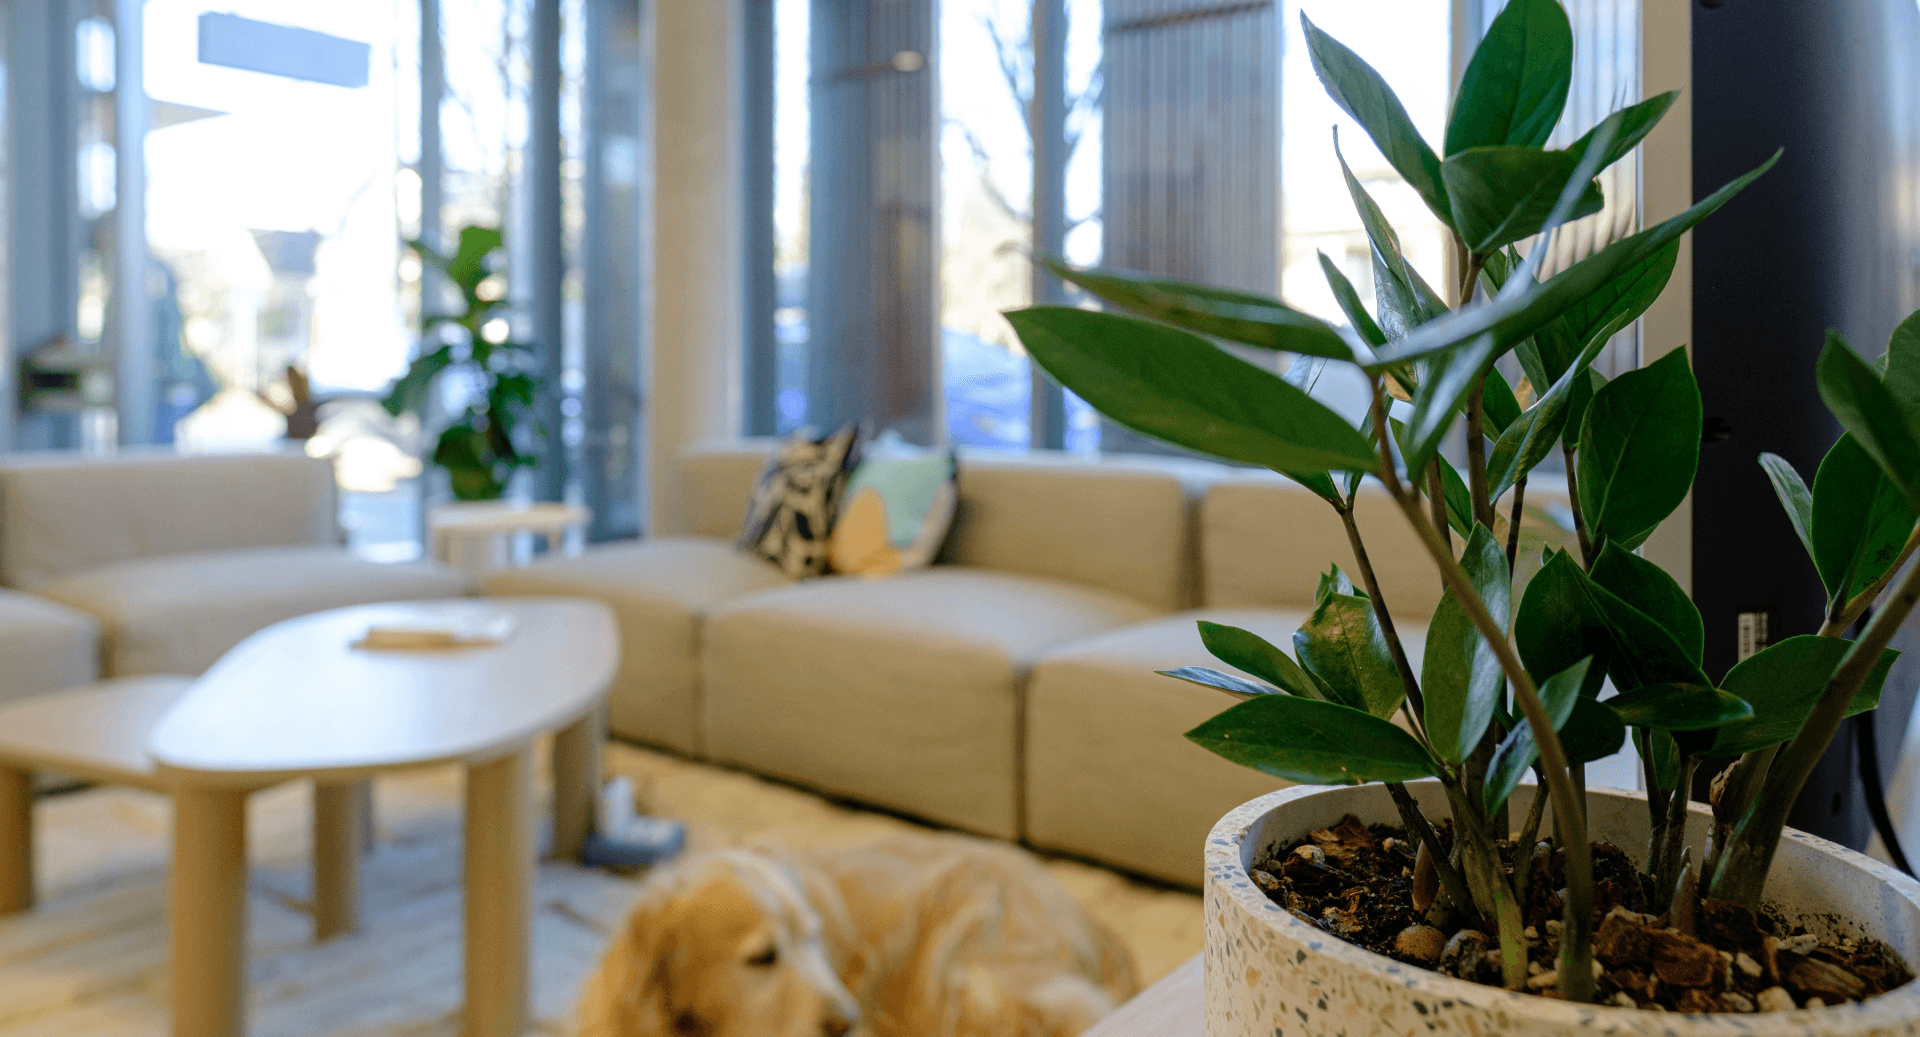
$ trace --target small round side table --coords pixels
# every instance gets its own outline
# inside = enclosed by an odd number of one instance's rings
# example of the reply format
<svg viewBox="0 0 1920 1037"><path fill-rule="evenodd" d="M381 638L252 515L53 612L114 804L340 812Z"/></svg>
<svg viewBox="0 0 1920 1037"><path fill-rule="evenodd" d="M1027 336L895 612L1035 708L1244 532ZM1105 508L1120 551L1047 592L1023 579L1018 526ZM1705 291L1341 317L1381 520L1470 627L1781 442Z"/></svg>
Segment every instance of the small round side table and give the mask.
<svg viewBox="0 0 1920 1037"><path fill-rule="evenodd" d="M504 502L477 502L442 505L431 509L427 519L430 556L480 576L489 571L524 564L531 554L530 534L546 536L551 550L561 551L571 530L582 528L591 520L590 508L554 502L518 503Z"/></svg>

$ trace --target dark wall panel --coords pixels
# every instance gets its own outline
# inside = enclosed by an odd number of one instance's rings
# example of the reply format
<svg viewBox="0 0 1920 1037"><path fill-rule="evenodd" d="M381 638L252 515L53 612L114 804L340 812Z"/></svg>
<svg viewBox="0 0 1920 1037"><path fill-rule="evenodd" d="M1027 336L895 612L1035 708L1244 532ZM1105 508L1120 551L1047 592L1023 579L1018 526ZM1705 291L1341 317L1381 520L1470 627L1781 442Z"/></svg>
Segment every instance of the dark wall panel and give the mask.
<svg viewBox="0 0 1920 1037"><path fill-rule="evenodd" d="M1694 233L1694 364L1702 385L1708 429L1694 503L1694 589L1706 622L1708 671L1718 676L1734 663L1739 612L1768 611L1771 640L1815 631L1821 622L1822 588L1756 461L1764 450L1784 455L1809 479L1839 431L1812 384L1813 366L1829 327L1838 330L1870 357L1882 351L1892 329L1914 305L1914 262L1920 242L1914 223L1916 57L1920 55L1920 13L1911 1L1693 0L1694 194L1700 198L1784 147L1779 165ZM1852 769L1850 745L1831 751L1791 823L1857 847L1869 832ZM1890 687L1879 725L1897 745L1912 698L1912 675Z"/></svg>

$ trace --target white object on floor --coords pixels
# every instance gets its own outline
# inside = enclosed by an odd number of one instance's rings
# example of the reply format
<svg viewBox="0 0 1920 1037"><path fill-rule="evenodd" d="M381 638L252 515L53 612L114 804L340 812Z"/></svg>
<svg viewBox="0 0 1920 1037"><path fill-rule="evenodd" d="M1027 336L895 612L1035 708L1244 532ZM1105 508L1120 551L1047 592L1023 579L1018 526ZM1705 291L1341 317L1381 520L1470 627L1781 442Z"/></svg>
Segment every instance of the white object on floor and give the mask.
<svg viewBox="0 0 1920 1037"><path fill-rule="evenodd" d="M520 1037L528 1021L530 895L533 878L532 742L545 733L558 732L554 747L555 852L574 856L588 835L596 787L599 714L618 654L611 612L597 601L492 599L486 607L511 614L521 635L498 645L453 653L359 652L348 645L369 627L441 625L475 607L469 602L393 603L332 610L283 622L249 637L204 675L161 721L148 748L175 795L171 960L195 965L172 973L173 1033L236 1037L244 1033L246 972L245 797L252 789L301 776L334 782L432 763L465 764L466 1033L472 1037Z"/></svg>
<svg viewBox="0 0 1920 1037"><path fill-rule="evenodd" d="M551 502L523 503L502 501L448 504L431 509L428 516L429 552L433 558L460 567L478 577L493 570L523 565L530 558L531 534L545 535L553 553L578 553L578 546L570 544L570 531L584 528L593 515L587 507Z"/></svg>

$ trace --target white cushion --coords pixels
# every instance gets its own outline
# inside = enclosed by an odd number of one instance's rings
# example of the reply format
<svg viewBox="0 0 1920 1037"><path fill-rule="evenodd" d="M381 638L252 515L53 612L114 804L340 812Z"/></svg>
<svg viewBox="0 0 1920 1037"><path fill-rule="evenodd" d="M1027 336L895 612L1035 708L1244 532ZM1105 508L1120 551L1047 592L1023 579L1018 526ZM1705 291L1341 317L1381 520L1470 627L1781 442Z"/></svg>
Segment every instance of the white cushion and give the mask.
<svg viewBox="0 0 1920 1037"><path fill-rule="evenodd" d="M469 580L463 573L435 563L381 564L358 559L342 549L327 547L280 547L178 554L99 567L38 588L41 594L93 614L104 626L103 674L111 676L163 673L200 674L246 636L284 619L336 607L385 601L456 597L469 592Z"/></svg>
<svg viewBox="0 0 1920 1037"><path fill-rule="evenodd" d="M1194 664L1240 674L1207 653L1195 626L1201 618L1248 629L1292 654L1292 634L1307 618L1306 611L1208 609L1181 613L1088 637L1045 654L1035 665L1028 683L1026 745L1026 836L1036 846L1088 857L1195 888L1201 884L1204 840L1214 824L1232 807L1290 783L1226 761L1184 739L1184 733L1235 703L1229 695L1155 672ZM1424 629L1401 630L1402 641L1416 670L1424 651Z"/></svg>
<svg viewBox="0 0 1920 1037"><path fill-rule="evenodd" d="M696 719L699 699L699 622L711 607L725 600L788 582L773 563L735 550L728 541L696 537L679 537L588 548L581 556L540 561L527 568L492 573L482 582L486 594L509 596L565 595L595 598L606 603L614 613L622 644L620 668L610 692L610 726L617 735L694 754L700 750Z"/></svg>
<svg viewBox="0 0 1920 1037"><path fill-rule="evenodd" d="M0 590L0 701L8 701L94 680L98 665L99 624L91 615L43 598L19 592Z"/></svg>
<svg viewBox="0 0 1920 1037"><path fill-rule="evenodd" d="M101 566L178 553L258 547L338 544L332 464L300 454L188 456L157 452L91 457L70 453L14 455L0 465L0 583L28 589Z"/></svg>
<svg viewBox="0 0 1920 1037"><path fill-rule="evenodd" d="M709 756L966 829L1007 839L1018 835L1018 744L1022 687L1030 662L1051 646L1156 615L1150 605L1091 588L1032 577L944 566L877 580L830 576L752 595L716 607L703 629L704 741Z"/></svg>

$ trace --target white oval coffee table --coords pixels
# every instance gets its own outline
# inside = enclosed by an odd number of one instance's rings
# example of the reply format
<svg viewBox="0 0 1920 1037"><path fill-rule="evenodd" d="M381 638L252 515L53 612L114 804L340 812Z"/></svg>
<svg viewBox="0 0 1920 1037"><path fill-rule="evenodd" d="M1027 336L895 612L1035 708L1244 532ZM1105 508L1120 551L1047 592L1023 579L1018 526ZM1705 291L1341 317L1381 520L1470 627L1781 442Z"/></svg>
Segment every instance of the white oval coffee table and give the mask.
<svg viewBox="0 0 1920 1037"><path fill-rule="evenodd" d="M470 1037L521 1037L527 1023L531 897L535 856L530 749L538 737L554 731L555 846L567 853L585 836L596 786L600 709L617 663L618 641L610 611L597 601L556 599L487 599L355 606L287 620L248 637L196 682L155 728L148 750L173 790L176 814L171 900L172 1032L178 1037L240 1037L245 1031L246 797L254 789L305 776L335 785L396 769L451 762L465 764L466 1034ZM371 626L472 625L481 614L511 616L512 629L495 645L436 650L376 651L352 648Z"/></svg>

